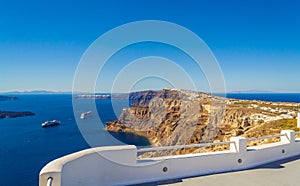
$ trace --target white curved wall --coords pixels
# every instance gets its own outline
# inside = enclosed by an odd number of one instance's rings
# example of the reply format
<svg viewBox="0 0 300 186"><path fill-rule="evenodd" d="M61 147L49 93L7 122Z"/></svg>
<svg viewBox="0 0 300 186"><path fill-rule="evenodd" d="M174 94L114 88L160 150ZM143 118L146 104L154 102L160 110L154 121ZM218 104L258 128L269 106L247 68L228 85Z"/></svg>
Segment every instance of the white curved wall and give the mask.
<svg viewBox="0 0 300 186"><path fill-rule="evenodd" d="M63 157L47 164L40 172L40 186L47 185L47 181L49 177L53 178L52 185L106 185L124 185L179 178L236 170L240 170L253 167L270 162L286 158L300 154L300 140L295 139L295 131L286 130L281 132L287 136L282 136L280 142L269 144L248 148L246 147L247 139L240 137L231 138L232 143L229 151L209 153L184 155L137 160L137 151L136 147L131 145L125 146L101 147L82 151Z"/></svg>

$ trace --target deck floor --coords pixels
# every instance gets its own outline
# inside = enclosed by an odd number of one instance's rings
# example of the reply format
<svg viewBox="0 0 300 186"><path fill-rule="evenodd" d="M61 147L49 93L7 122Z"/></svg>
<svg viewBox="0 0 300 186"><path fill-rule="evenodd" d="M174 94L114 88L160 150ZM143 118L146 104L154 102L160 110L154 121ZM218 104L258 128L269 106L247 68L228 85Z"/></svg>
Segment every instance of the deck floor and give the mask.
<svg viewBox="0 0 300 186"><path fill-rule="evenodd" d="M167 185L172 186L199 186L203 185L210 186L253 186L253 185L258 186L295 186L300 185L300 156L295 157L283 160L260 166L252 169L234 172L223 173L196 177L174 180L157 183L141 184L147 186Z"/></svg>
<svg viewBox="0 0 300 186"><path fill-rule="evenodd" d="M173 186L182 185L197 186L201 185L218 186L222 185L223 186L271 186L269 185L276 186L293 186L300 185L300 156L296 156L298 157L291 158L261 166L256 168L242 171L225 173L191 178L183 179L176 183L166 185L175 185Z"/></svg>

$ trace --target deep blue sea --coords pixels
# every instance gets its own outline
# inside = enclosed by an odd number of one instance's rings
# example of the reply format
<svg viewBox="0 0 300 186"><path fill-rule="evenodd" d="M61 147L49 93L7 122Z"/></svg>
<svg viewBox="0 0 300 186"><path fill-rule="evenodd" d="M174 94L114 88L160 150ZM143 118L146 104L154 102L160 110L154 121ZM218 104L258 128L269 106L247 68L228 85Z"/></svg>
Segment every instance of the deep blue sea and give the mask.
<svg viewBox="0 0 300 186"><path fill-rule="evenodd" d="M48 162L65 155L90 147L81 134L76 123L75 117L79 117L81 112L85 112L85 99L79 101L82 106L82 110L77 110L74 115L72 105L72 95L16 95L20 100L8 101L0 101L0 110L7 111L31 111L37 115L27 117L0 119L0 185L9 186L24 185L28 186L32 185L34 186L38 185L38 176L40 171ZM109 133L102 129L105 127L100 123L95 126L96 119L92 117L83 121L86 126L86 134L98 137L97 146L118 145L124 144L123 141L129 144L142 145L147 145L147 139L132 135L114 134L115 138ZM300 102L300 94L228 94L227 97L231 98L272 101ZM110 100L96 100L97 109L103 123L117 118L113 111ZM42 128L41 123L47 120L53 119L59 120L63 123L59 126L48 128ZM116 107L117 113L120 113L123 107L128 107L128 102L121 100L116 100ZM115 137L120 139L116 141Z"/></svg>
<svg viewBox="0 0 300 186"><path fill-rule="evenodd" d="M40 171L44 165L53 160L62 156L81 150L86 149L90 147L82 136L77 126L72 106L72 95L15 95L20 99L13 101L0 101L0 110L7 111L30 111L35 113L35 116L31 116L15 118L0 119L0 186L33 185L38 185L38 176ZM116 145L125 144L115 139L111 134L102 129L105 127L99 123L95 128L95 119L92 117L82 121L86 124L85 133L91 136L98 136L97 146ZM110 100L96 100L97 109L103 123L113 120L117 118L113 111ZM121 134L113 134L118 138L130 144L143 145L148 145L146 140L138 136ZM55 119L60 120L62 125L48 128L42 128L41 123L47 120L52 120ZM128 107L128 102L121 100L116 101L120 113L123 107ZM75 114L78 118L82 112L86 112L85 105L85 100L76 100L82 103L82 110L78 110Z"/></svg>

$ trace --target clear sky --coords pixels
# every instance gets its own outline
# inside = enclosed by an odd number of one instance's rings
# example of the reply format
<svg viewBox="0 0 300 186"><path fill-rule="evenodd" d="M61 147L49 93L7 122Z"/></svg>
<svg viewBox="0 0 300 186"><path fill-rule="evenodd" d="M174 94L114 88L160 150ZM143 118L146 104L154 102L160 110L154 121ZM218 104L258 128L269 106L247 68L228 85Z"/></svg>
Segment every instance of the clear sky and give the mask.
<svg viewBox="0 0 300 186"><path fill-rule="evenodd" d="M170 1L146 0L68 1L49 0L29 1L1 0L0 5L0 92L32 90L70 91L72 89L73 79L76 69L82 55L92 42L107 31L128 22L146 20L160 20L172 22L183 26L194 32L205 41L214 54L223 72L226 84L227 91L236 91L257 90L281 92L300 92L300 1L284 0L280 1L272 0L226 1L176 0ZM151 55L160 55L180 61L178 65L187 64L182 62L188 59L181 54L175 54L176 50L169 47L162 47L152 43L141 46L130 47L113 60L107 66L107 71L97 85L97 91L108 91L108 85L116 75L117 69L122 69L130 59ZM137 89L157 88L152 83L161 86L167 86L168 82L149 78L136 84ZM203 75L196 76L190 67L186 67L188 72L199 84ZM163 52L168 52L167 56ZM204 82L203 87L207 86ZM122 91L121 87L118 91Z"/></svg>

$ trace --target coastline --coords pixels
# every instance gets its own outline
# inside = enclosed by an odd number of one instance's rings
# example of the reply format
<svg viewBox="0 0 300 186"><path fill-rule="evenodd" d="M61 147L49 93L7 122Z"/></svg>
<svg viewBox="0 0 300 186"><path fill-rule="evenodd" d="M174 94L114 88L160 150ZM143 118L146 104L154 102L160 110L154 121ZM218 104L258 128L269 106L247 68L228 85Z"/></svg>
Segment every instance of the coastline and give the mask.
<svg viewBox="0 0 300 186"><path fill-rule="evenodd" d="M275 102L246 99L244 100L233 98L226 98L197 92L165 89L154 95L150 92L151 98L147 92L138 93L133 102L134 104L129 108L124 108L118 119L107 123L105 128L109 131L129 133L133 133L147 138L152 146L168 146L189 144L207 142L212 142L229 141L229 138L239 136L257 138L270 135L281 130L289 129L298 131L295 118L300 110L300 103L279 101ZM224 121L221 123L211 124L210 120L211 114L217 114L217 121ZM193 107L194 102L199 102L201 110L195 112L196 107L191 110L188 108ZM266 143L270 143L275 141L268 140L264 142L257 142L248 144L254 146ZM225 146L208 149L214 151L218 149L228 149L228 147ZM177 137L179 135L185 135L191 138L186 140ZM195 149L185 151L181 151L176 153L189 153ZM216 105L211 105L213 99ZM217 109L222 109L219 111L213 111ZM177 131L179 126L181 131ZM162 115L165 109L165 115ZM262 130L263 132L256 132ZM198 149L195 153L199 152Z"/></svg>

